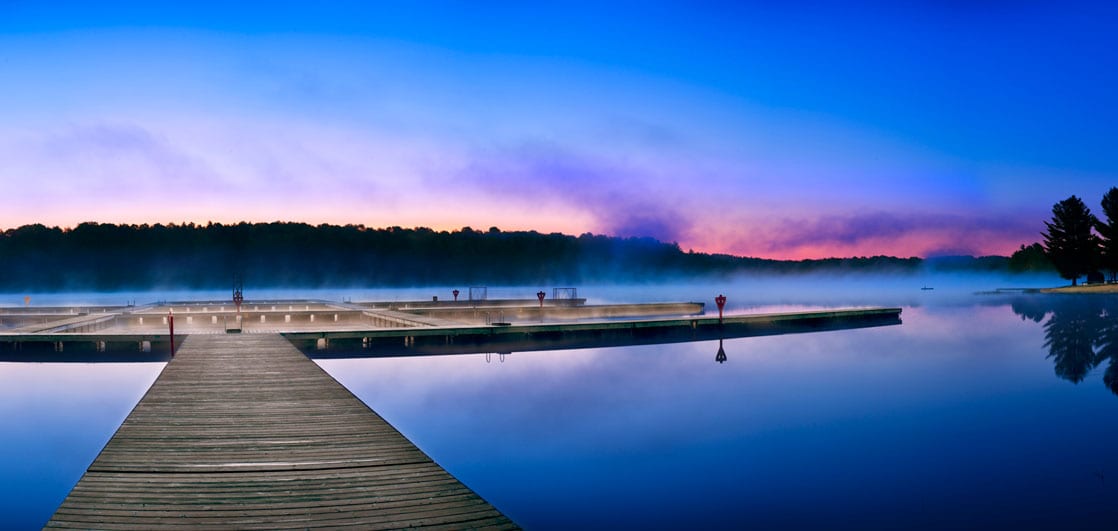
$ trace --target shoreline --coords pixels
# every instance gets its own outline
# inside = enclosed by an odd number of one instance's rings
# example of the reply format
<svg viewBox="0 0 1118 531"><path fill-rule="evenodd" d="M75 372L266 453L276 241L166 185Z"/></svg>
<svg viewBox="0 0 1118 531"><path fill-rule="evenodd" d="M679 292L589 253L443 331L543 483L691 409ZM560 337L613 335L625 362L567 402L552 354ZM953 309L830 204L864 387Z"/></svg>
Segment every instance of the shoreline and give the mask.
<svg viewBox="0 0 1118 531"><path fill-rule="evenodd" d="M1084 294L1088 293L1093 294L1105 294L1118 293L1118 283L1110 283L1106 284L1100 284L1058 287L1054 288L1043 288L1039 290L1042 293L1065 293Z"/></svg>

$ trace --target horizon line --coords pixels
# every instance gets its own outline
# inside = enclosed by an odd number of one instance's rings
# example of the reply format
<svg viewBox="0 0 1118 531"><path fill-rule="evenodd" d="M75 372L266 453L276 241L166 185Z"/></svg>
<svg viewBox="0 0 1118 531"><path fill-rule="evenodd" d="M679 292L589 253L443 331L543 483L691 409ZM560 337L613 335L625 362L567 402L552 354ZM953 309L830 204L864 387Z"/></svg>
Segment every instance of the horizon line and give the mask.
<svg viewBox="0 0 1118 531"><path fill-rule="evenodd" d="M777 258L720 252L684 250L678 241L668 241L652 236L626 236L588 231L578 234L556 231L544 232L534 229L521 229L505 230L496 226L480 229L467 225L452 229L416 225L412 226L392 225L376 227L360 223L349 223L341 224L325 222L317 223L302 221L277 219L270 221L254 221L244 220L229 222L208 220L204 222L188 221L174 222L103 222L91 220L79 222L72 226L50 225L40 222L25 223L16 227L0 227L0 232L5 233L29 226L37 226L69 232L83 225L107 225L119 227L196 227L203 228L212 226L261 225L282 224L303 225L315 228L323 226L336 227L352 227L364 230L387 230L395 228L406 230L428 230L433 232L450 234L461 233L466 229L483 234L488 233L495 229L500 233L534 233L544 235L559 235L575 238L585 236L614 238L623 240L634 239L652 240L665 245L675 245L683 254L704 254L710 256L727 256L732 258L761 260L777 262L795 262L884 258L903 260L917 259L922 260L931 260L957 258L1007 258L1011 256L998 254L933 254L925 256L902 256L886 254L812 257L795 259Z"/></svg>

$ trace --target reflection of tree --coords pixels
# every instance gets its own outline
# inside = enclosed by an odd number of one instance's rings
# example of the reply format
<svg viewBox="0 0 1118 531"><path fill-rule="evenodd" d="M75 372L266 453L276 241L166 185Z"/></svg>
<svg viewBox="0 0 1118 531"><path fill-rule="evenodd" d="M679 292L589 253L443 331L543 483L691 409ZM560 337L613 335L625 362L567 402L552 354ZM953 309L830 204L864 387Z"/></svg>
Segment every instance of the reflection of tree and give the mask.
<svg viewBox="0 0 1118 531"><path fill-rule="evenodd" d="M1038 323L1042 322L1050 309L1050 305L1044 303L1045 297L1026 297L1013 300L1011 304L1013 311L1023 319L1027 319Z"/></svg>
<svg viewBox="0 0 1118 531"><path fill-rule="evenodd" d="M1108 365L1103 377L1104 384L1114 393L1118 395L1118 305L1113 297L1102 295L1080 297L1066 296L1047 297L1039 296L1016 300L1012 304L1013 311L1024 319L1042 322L1047 315L1048 319L1044 324L1045 338L1044 346L1050 350L1047 357L1053 360L1057 376L1076 383L1082 381L1094 368L1108 360Z"/></svg>
<svg viewBox="0 0 1118 531"><path fill-rule="evenodd" d="M1104 384L1114 393L1118 395L1118 306L1108 297L1102 313L1102 324L1097 341L1098 349L1096 353L1099 363L1106 359L1110 360L1103 377Z"/></svg>
<svg viewBox="0 0 1118 531"><path fill-rule="evenodd" d="M1115 357L1111 356L1109 364L1103 376L1104 383L1114 394L1118 394L1118 362Z"/></svg>
<svg viewBox="0 0 1118 531"><path fill-rule="evenodd" d="M1099 315L1090 308L1079 305L1073 305L1053 312L1048 321L1044 324L1045 336L1045 346L1049 348L1049 358L1054 359L1056 376L1078 383L1098 364L1094 347L1098 334Z"/></svg>

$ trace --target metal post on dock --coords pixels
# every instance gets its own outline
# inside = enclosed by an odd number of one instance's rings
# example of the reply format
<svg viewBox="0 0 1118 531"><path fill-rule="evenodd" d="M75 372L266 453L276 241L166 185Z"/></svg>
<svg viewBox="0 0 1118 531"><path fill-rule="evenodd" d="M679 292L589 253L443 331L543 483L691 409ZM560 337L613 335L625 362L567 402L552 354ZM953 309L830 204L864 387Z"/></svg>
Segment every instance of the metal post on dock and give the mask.
<svg viewBox="0 0 1118 531"><path fill-rule="evenodd" d="M724 295L720 294L714 298L717 306L719 310L719 320L721 325L723 318L723 312L727 299Z"/></svg>
<svg viewBox="0 0 1118 531"><path fill-rule="evenodd" d="M240 315L241 305L244 299L243 294L243 286L239 283L235 286L232 299L234 303L236 308L236 312L238 316Z"/></svg>
<svg viewBox="0 0 1118 531"><path fill-rule="evenodd" d="M170 349L171 357L173 358L175 354L174 328L173 313L173 309L170 309L168 315L168 320L170 340Z"/></svg>

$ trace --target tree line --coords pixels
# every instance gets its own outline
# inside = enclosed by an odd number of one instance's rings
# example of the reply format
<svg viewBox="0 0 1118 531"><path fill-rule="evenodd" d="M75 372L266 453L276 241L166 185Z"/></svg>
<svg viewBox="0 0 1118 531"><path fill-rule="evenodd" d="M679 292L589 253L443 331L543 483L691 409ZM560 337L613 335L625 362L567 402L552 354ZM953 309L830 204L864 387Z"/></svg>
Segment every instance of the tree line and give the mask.
<svg viewBox="0 0 1118 531"><path fill-rule="evenodd" d="M1074 195L1053 205L1051 220L1045 222L1046 230L1042 233L1044 244L1034 244L1028 248L1022 247L1021 253L1029 252L1035 254L1037 248L1042 249L1044 254L1063 278L1071 280L1074 287L1080 277L1085 276L1089 282L1104 280L1102 272L1106 272L1111 282L1118 276L1118 187L1112 187L1102 198L1101 205L1105 220L1100 220L1081 199Z"/></svg>
<svg viewBox="0 0 1118 531"><path fill-rule="evenodd" d="M473 230L437 231L426 228L368 228L361 225L318 225L279 222L273 223L134 225L87 223L66 229L35 224L0 232L0 291L101 290L165 288L227 288L240 278L250 287L321 287L455 285L508 285L660 280L664 278L729 275L745 272L798 273L817 271L872 271L913 272L927 265L920 258L864 257L795 261L784 261L682 251L677 243L667 243L649 238L620 238L586 233L578 236L530 231ZM942 264L947 269L1005 269L1005 257L976 258Z"/></svg>

